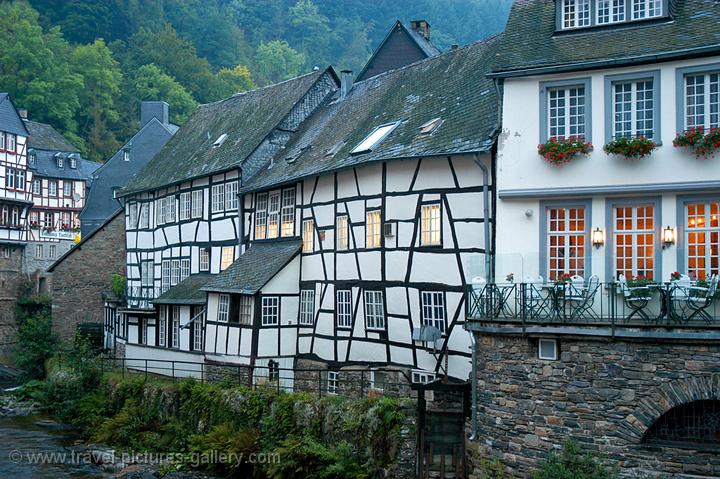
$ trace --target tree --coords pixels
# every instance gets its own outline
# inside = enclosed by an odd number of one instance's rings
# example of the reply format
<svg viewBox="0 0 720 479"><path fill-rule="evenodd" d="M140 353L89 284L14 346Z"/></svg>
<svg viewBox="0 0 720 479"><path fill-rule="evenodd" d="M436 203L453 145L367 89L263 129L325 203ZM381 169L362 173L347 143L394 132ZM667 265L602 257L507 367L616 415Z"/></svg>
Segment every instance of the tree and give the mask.
<svg viewBox="0 0 720 479"><path fill-rule="evenodd" d="M80 106L79 95L84 86L83 77L71 69L71 47L64 39L58 27L44 33L38 22L38 14L26 4L21 2L0 3L0 90L11 94L17 106L27 108L34 119L51 123L78 144L76 114Z"/></svg>
<svg viewBox="0 0 720 479"><path fill-rule="evenodd" d="M86 141L85 156L95 160L110 156L120 146L111 128L120 119L115 103L115 97L119 94L123 75L110 50L102 39L91 44L78 46L73 52L72 58L75 70L81 72L85 87L80 93L80 107L77 117L80 128L79 133Z"/></svg>
<svg viewBox="0 0 720 479"><path fill-rule="evenodd" d="M306 59L312 58L322 64L326 64L329 60L329 50L328 46L335 35L331 31L328 18L320 13L316 5L310 0L299 0L297 3L288 9L288 15L293 28L290 32L290 41L305 55Z"/></svg>
<svg viewBox="0 0 720 479"><path fill-rule="evenodd" d="M221 69L216 75L216 85L218 89L214 96L218 98L226 98L236 93L254 89L255 85L253 81L249 69L245 66L239 65L231 69L225 68Z"/></svg>
<svg viewBox="0 0 720 479"><path fill-rule="evenodd" d="M288 79L298 75L302 66L305 62L305 55L296 51L284 40L274 40L267 43L262 43L258 46L257 51L256 58L260 75L268 82L274 83Z"/></svg>
<svg viewBox="0 0 720 479"><path fill-rule="evenodd" d="M194 110L197 104L188 91L172 77L162 72L160 68L153 64L148 64L139 68L135 77L133 85L135 97L138 101L151 100L165 100L170 106L171 120L175 123L183 123Z"/></svg>

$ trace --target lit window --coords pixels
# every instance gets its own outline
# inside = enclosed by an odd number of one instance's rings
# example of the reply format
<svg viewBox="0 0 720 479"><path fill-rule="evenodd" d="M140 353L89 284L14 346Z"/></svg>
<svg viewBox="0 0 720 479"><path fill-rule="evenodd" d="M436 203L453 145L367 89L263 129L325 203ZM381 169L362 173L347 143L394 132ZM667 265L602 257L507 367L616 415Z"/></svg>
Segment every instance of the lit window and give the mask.
<svg viewBox="0 0 720 479"><path fill-rule="evenodd" d="M548 137L555 137L562 138L574 136L579 137L585 137L586 133L586 129L585 120L586 116L585 107L585 86L573 86L572 87L554 88L549 88L547 94L547 112L548 116L547 121L547 133Z"/></svg>
<svg viewBox="0 0 720 479"><path fill-rule="evenodd" d="M225 208L228 210L238 210L238 182L236 181L226 183L225 188Z"/></svg>
<svg viewBox="0 0 720 479"><path fill-rule="evenodd" d="M707 130L720 127L720 72L688 75L684 76L685 86L685 108L684 123L685 129L696 128L701 127Z"/></svg>
<svg viewBox="0 0 720 479"><path fill-rule="evenodd" d="M398 126L400 122L394 122L379 126L355 147L351 152L351 154L356 154L365 153L373 150Z"/></svg>
<svg viewBox="0 0 720 479"><path fill-rule="evenodd" d="M348 239L349 235L348 226L348 218L347 214L342 216L338 216L336 222L336 230L337 246L336 246L338 250L347 250L349 246L349 242Z"/></svg>
<svg viewBox="0 0 720 479"><path fill-rule="evenodd" d="M571 28L582 27L590 25L590 0L563 0L563 28Z"/></svg>
<svg viewBox="0 0 720 479"><path fill-rule="evenodd" d="M432 326L436 328L443 333L446 331L446 316L444 296L443 292L422 292L422 317L423 325Z"/></svg>
<svg viewBox="0 0 720 479"><path fill-rule="evenodd" d="M336 314L337 322L337 327L342 328L348 328L352 327L352 294L351 290L337 290L337 297Z"/></svg>
<svg viewBox="0 0 720 479"><path fill-rule="evenodd" d="M218 312L217 317L218 321L223 322L228 322L229 316L229 312L230 296L226 294L220 294L218 302Z"/></svg>
<svg viewBox="0 0 720 479"><path fill-rule="evenodd" d="M230 246L231 247L222 247L221 254L221 259L220 270L223 271L229 267L234 261L234 247Z"/></svg>
<svg viewBox="0 0 720 479"><path fill-rule="evenodd" d="M266 235L267 219L267 201L268 197L267 193L261 193L257 195L257 200L255 216L255 239L265 239Z"/></svg>
<svg viewBox="0 0 720 479"><path fill-rule="evenodd" d="M716 201L688 203L685 207L685 215L687 255L687 266L688 274L693 275L698 279L705 279L714 274L720 274L720 202Z"/></svg>
<svg viewBox="0 0 720 479"><path fill-rule="evenodd" d="M421 235L422 245L441 245L441 229L440 204L431 204L429 205L423 205L421 213Z"/></svg>
<svg viewBox="0 0 720 479"><path fill-rule="evenodd" d="M643 205L641 206L617 206L613 208L614 216L614 231L616 279L623 275L627 278L639 276L652 280L654 276L655 232L654 205Z"/></svg>
<svg viewBox="0 0 720 479"><path fill-rule="evenodd" d="M585 267L586 243L586 213L584 207L554 207L548 209L547 214L547 269L550 280L560 279L564 274L584 276Z"/></svg>
<svg viewBox="0 0 720 479"><path fill-rule="evenodd" d="M281 232L281 236L286 237L293 236L295 223L295 188L290 188L282 191L282 204L281 219L282 223Z"/></svg>
<svg viewBox="0 0 720 479"><path fill-rule="evenodd" d="M191 210L191 192L185 192L180 194L180 220L186 220L190 218Z"/></svg>
<svg viewBox="0 0 720 479"><path fill-rule="evenodd" d="M279 297L273 296L271 297L262 297L261 310L261 323L263 326L276 325L278 324L279 306Z"/></svg>
<svg viewBox="0 0 720 479"><path fill-rule="evenodd" d="M419 127L420 135L423 136L430 135L436 131L440 127L444 121L440 118L435 118L422 125Z"/></svg>
<svg viewBox="0 0 720 479"><path fill-rule="evenodd" d="M203 190L192 190L191 207L191 216L193 219L202 217L203 209Z"/></svg>
<svg viewBox="0 0 720 479"><path fill-rule="evenodd" d="M278 228L279 226L280 192L269 194L267 220L267 239L277 238L279 234Z"/></svg>
<svg viewBox="0 0 720 479"><path fill-rule="evenodd" d="M300 298L300 321L299 321L301 325L313 325L314 321L314 308L315 290L302 290Z"/></svg>
<svg viewBox="0 0 720 479"><path fill-rule="evenodd" d="M199 271L209 271L210 267L210 250L207 248L200 248L199 253Z"/></svg>
<svg viewBox="0 0 720 479"><path fill-rule="evenodd" d="M339 372L335 371L328 371L327 376L327 394L337 394L339 389Z"/></svg>
<svg viewBox="0 0 720 479"><path fill-rule="evenodd" d="M314 252L314 223L313 219L303 220L303 236L302 251L307 253Z"/></svg>
<svg viewBox="0 0 720 479"><path fill-rule="evenodd" d="M385 327L384 304L382 291L365 291L364 297L365 299L365 311L366 329L384 329Z"/></svg>
<svg viewBox="0 0 720 479"><path fill-rule="evenodd" d="M188 259L182 259L180 263L180 281L182 281L189 277L190 275L191 268L190 267L190 260Z"/></svg>
<svg viewBox="0 0 720 479"><path fill-rule="evenodd" d="M613 115L612 130L613 138L628 137L638 137L642 136L651 139L655 136L655 87L653 79L644 79L646 80L613 82L612 86L613 96Z"/></svg>
<svg viewBox="0 0 720 479"><path fill-rule="evenodd" d="M172 309L172 348L180 348L180 306L173 306Z"/></svg>
<svg viewBox="0 0 720 479"><path fill-rule="evenodd" d="M174 259L176 260L172 260L171 279L171 286L173 286L179 283L181 279L180 275L181 271L180 264L180 260L178 259Z"/></svg>
<svg viewBox="0 0 720 479"><path fill-rule="evenodd" d="M597 0L597 24L607 24L625 21L625 0Z"/></svg>
<svg viewBox="0 0 720 479"><path fill-rule="evenodd" d="M171 260L163 260L161 264L161 283L162 291L164 292L168 290L170 286L171 276Z"/></svg>
<svg viewBox="0 0 720 479"><path fill-rule="evenodd" d="M225 207L224 201L225 197L224 189L225 185L223 184L212 185L212 213L220 212L224 211Z"/></svg>
<svg viewBox="0 0 720 479"><path fill-rule="evenodd" d="M663 0L632 0L633 15L633 19L638 19L658 17L662 15L662 8Z"/></svg>
<svg viewBox="0 0 720 479"><path fill-rule="evenodd" d="M366 213L366 248L376 248L381 246L381 214L380 210L374 210Z"/></svg>
<svg viewBox="0 0 720 479"><path fill-rule="evenodd" d="M239 298L239 302L238 313L239 313L238 320L240 324L245 325L252 325L252 319L253 297L245 295L241 295Z"/></svg>

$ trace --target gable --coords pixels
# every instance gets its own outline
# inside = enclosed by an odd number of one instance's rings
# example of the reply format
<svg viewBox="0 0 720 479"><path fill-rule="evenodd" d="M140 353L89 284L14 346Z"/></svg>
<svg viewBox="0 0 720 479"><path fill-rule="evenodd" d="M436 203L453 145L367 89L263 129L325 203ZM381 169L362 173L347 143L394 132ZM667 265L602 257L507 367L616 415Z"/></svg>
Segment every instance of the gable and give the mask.
<svg viewBox="0 0 720 479"><path fill-rule="evenodd" d="M358 77L356 81L362 81L387 71L394 70L429 57L428 56L398 22L389 35L372 56Z"/></svg>
<svg viewBox="0 0 720 479"><path fill-rule="evenodd" d="M28 132L22 120L7 93L0 93L0 131L6 132L22 136L28 136Z"/></svg>

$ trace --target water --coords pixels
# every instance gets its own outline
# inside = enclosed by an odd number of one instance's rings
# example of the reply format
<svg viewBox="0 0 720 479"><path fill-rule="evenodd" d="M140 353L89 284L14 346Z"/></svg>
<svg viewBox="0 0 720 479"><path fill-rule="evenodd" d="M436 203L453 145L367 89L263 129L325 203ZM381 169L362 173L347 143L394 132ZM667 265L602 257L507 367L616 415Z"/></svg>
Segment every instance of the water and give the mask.
<svg viewBox="0 0 720 479"><path fill-rule="evenodd" d="M46 418L39 416L0 417L0 478L6 479L30 479L39 478L64 479L68 478L79 479L99 479L108 477L98 466L83 463L82 457L73 460L71 449L77 437L69 429L60 427L41 427L34 423ZM56 454L51 460L37 461L35 454L43 454L46 459L51 454Z"/></svg>

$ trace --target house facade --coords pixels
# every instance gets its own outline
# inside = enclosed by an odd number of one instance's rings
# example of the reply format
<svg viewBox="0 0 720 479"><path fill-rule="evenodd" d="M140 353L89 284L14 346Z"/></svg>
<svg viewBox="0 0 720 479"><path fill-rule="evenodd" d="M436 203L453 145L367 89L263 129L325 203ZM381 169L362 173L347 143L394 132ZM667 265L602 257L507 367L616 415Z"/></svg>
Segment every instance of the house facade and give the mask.
<svg viewBox="0 0 720 479"><path fill-rule="evenodd" d="M479 447L500 458L516 474L523 475L568 437L590 445L603 457L619 459L623 474L658 474L663 478L718 474L720 462L705 446L717 443L717 429L711 419L720 401L716 386L720 339L711 327L718 317L715 289L720 266L720 180L717 155L673 144L689 131L711 136L718 125L718 75L720 71L720 10L717 3L691 0L666 1L526 0L515 2L500 48L502 52L491 75L503 89L503 130L498 141L496 275L490 286L477 285L467 294L473 305L467 326L478 334L476 437L482 438ZM511 373L519 368L528 372L525 378ZM563 145L558 157L548 146Z"/></svg>
<svg viewBox="0 0 720 479"><path fill-rule="evenodd" d="M216 104L202 105L173 139L123 193L127 216L128 304L120 307L107 303L108 315L114 317L109 333L124 348L126 357L186 360L198 363L240 365L250 368L326 369L329 387L341 380L344 368L396 368L419 383L443 376L466 382L470 369L470 336L463 328L465 315L464 290L473 277L488 274L492 245L492 148L497 127L498 103L493 81L468 73L485 67L495 50L492 39L354 84L348 71L340 81L330 68L276 85L238 95ZM291 387L295 378L284 373L282 382Z"/></svg>

